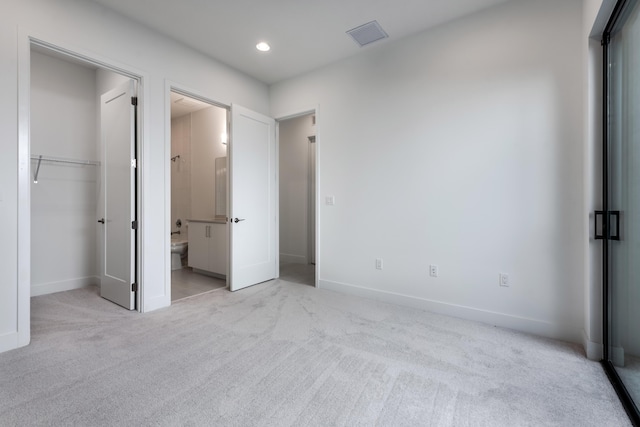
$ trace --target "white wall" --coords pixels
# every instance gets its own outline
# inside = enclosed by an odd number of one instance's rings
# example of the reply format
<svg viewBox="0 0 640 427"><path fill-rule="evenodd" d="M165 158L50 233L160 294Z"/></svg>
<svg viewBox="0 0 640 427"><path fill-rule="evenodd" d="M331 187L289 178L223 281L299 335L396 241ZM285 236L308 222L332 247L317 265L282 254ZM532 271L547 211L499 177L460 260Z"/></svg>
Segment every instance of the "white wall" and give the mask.
<svg viewBox="0 0 640 427"><path fill-rule="evenodd" d="M180 237L184 239L188 239L188 234L187 219L191 218L191 115L188 114L171 120L171 157L180 156L171 165L171 232L180 231ZM182 223L182 227L178 228L175 223L179 218Z"/></svg>
<svg viewBox="0 0 640 427"><path fill-rule="evenodd" d="M96 90L98 102L100 102L101 95L121 85L130 80L130 78L103 68L98 68L96 71ZM98 116L97 117L98 123L100 123L100 111L97 111ZM98 141L100 144L100 133L98 128Z"/></svg>
<svg viewBox="0 0 640 427"><path fill-rule="evenodd" d="M309 136L315 135L315 129L312 123L312 115L306 115L279 122L279 168L280 190L279 195L280 235L280 260L286 262L307 263L308 253L309 187Z"/></svg>
<svg viewBox="0 0 640 427"><path fill-rule="evenodd" d="M227 132L226 128L227 118L227 110L214 106L191 113L191 165L192 169L191 178L191 219L208 220L215 219L215 158L227 156L227 146L222 144L222 134Z"/></svg>
<svg viewBox="0 0 640 427"><path fill-rule="evenodd" d="M318 124L319 130L320 200L334 194L336 206L320 206L320 286L384 299L576 342L582 339L584 308L586 217L583 189L583 50L581 1L535 1L515 0L401 41L371 49L358 56L271 87L271 115L278 117L319 104ZM509 273L510 287L498 287L499 272ZM439 278L429 278L427 264L439 265ZM375 257L384 259L384 271L375 271Z"/></svg>
<svg viewBox="0 0 640 427"><path fill-rule="evenodd" d="M29 203L28 162L24 147L19 141L28 140L28 37L32 36L144 77L141 91L143 208L141 213L143 258L141 268L143 287L143 311L153 310L170 304L169 243L170 140L168 110L169 84L175 83L223 104L237 103L262 113L268 113L268 90L266 85L166 38L95 4L81 0L5 0L0 23L0 90L3 96L0 100L0 142L3 154L0 158L0 220L4 225L0 232L0 240L4 242L0 254L0 351L27 344L29 339L30 237Z"/></svg>
<svg viewBox="0 0 640 427"><path fill-rule="evenodd" d="M42 162L38 171L38 183L31 183L31 295L38 295L81 287L91 284L98 284L96 261L96 227L97 177L100 169L95 166L82 166L59 163ZM96 75L95 70L33 51L31 58L31 146L32 154L84 160L99 160L96 137L97 100L96 95ZM35 173L38 161L31 161L31 174Z"/></svg>

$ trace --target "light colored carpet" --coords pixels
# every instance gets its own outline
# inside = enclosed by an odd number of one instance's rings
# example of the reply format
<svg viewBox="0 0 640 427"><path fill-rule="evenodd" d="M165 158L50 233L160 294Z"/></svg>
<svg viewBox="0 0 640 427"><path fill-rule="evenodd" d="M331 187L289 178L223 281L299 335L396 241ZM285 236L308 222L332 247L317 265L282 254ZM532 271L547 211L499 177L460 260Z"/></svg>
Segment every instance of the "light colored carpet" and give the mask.
<svg viewBox="0 0 640 427"><path fill-rule="evenodd" d="M599 364L586 360L580 347L430 313L276 280L234 293L222 290L182 300L163 310L143 315L126 311L98 297L96 289L84 289L32 298L32 344L0 355L0 426L186 425L191 426L343 426L623 426L631 424Z"/></svg>

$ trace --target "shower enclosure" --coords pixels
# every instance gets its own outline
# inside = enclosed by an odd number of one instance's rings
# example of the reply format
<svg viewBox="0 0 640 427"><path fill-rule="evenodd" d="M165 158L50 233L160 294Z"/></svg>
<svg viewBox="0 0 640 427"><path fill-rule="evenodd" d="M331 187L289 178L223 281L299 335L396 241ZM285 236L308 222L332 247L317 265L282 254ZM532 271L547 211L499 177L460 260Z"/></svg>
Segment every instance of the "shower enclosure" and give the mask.
<svg viewBox="0 0 640 427"><path fill-rule="evenodd" d="M603 210L596 212L596 236L603 239L604 325L604 356L603 365L634 423L640 424L637 405L640 401L640 9L636 0L619 0L603 35L604 93Z"/></svg>

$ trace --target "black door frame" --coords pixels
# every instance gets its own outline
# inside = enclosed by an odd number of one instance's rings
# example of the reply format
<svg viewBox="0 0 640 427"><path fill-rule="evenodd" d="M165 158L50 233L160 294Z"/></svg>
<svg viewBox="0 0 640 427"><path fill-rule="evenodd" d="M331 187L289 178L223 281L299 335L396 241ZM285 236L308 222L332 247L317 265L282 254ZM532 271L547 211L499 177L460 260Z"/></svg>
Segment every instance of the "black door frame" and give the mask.
<svg viewBox="0 0 640 427"><path fill-rule="evenodd" d="M636 426L640 426L640 413L630 394L615 369L611 361L609 328L610 324L610 304L609 259L609 242L617 239L611 235L609 223L613 211L609 205L609 150L610 146L609 133L610 129L609 122L609 83L610 79L609 54L611 35L621 27L626 12L631 10L636 4L638 0L618 0L604 30L601 42L603 49L603 109L602 122L603 126L602 164L603 175L602 179L603 191L602 230L603 248L602 252L603 312L603 357L601 363L608 377L611 382L632 422Z"/></svg>

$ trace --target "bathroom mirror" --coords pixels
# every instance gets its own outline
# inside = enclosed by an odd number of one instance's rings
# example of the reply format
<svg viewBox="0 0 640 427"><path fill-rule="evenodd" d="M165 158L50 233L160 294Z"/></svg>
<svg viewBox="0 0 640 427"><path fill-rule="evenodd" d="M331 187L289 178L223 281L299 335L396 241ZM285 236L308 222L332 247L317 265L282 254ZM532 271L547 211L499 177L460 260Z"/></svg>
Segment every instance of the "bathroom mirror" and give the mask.
<svg viewBox="0 0 640 427"><path fill-rule="evenodd" d="M215 159L215 215L216 219L226 219L227 213L227 157L220 157Z"/></svg>

